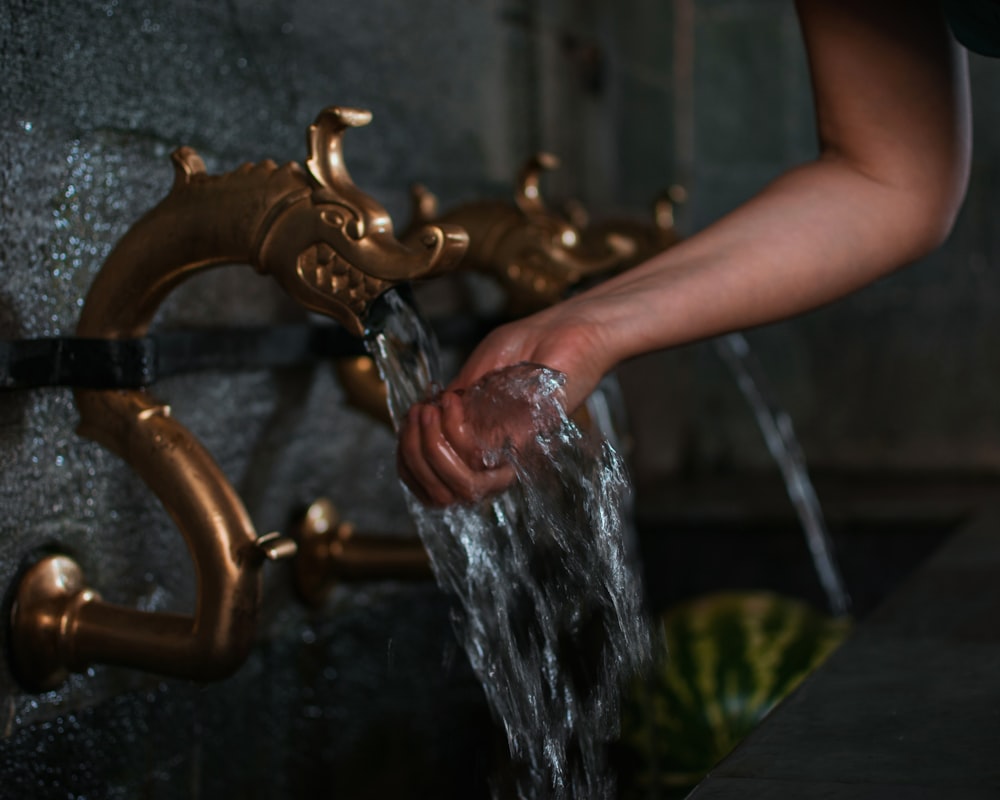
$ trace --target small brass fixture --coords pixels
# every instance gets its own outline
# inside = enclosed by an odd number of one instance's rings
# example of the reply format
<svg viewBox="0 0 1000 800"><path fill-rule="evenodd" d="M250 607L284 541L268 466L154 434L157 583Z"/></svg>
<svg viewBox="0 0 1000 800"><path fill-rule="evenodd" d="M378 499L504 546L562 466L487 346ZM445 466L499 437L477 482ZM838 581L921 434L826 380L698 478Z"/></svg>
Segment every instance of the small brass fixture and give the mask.
<svg viewBox="0 0 1000 800"><path fill-rule="evenodd" d="M380 580L428 580L432 578L428 556L419 538L368 533L356 536L353 524L341 520L337 510L329 500L322 498L311 504L298 527L295 538L298 546L298 556L294 562L296 588L303 601L314 608L320 606L324 598L336 584Z"/></svg>
<svg viewBox="0 0 1000 800"><path fill-rule="evenodd" d="M456 265L468 244L464 231L449 225L426 225L404 244L395 238L387 212L353 183L343 162L342 135L347 129L369 123L368 111L335 107L324 110L308 129L306 169L293 162L280 167L271 161L245 165L232 172L211 177L193 149L183 147L174 153L175 181L170 193L129 230L108 257L88 293L77 330L80 337L115 339L142 337L163 300L180 283L203 269L224 264L247 264L272 277L304 308L332 317L355 335L362 335L376 298L400 282L436 275ZM70 673L100 662L197 680L225 678L240 666L253 643L262 585L261 566L265 560L294 554L295 543L274 533L258 537L241 500L213 459L188 430L171 416L169 407L143 390L78 390L74 393L80 416L79 432L120 455L157 495L184 537L197 573L197 602L192 616L148 612L109 604L86 585L80 566L64 555L45 558L28 571L19 585L12 608L11 647L17 676L32 689L53 689Z"/></svg>

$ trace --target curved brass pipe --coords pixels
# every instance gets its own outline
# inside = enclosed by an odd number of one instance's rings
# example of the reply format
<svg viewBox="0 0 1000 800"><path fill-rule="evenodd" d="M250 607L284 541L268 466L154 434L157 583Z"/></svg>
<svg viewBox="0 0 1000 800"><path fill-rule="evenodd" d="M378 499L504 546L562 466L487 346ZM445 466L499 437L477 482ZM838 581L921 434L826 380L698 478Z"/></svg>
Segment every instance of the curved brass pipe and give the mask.
<svg viewBox="0 0 1000 800"><path fill-rule="evenodd" d="M340 385L344 392L347 403L355 408L366 413L369 417L391 429L394 425L388 405L388 390L372 358L366 354L337 360L334 367Z"/></svg>
<svg viewBox="0 0 1000 800"><path fill-rule="evenodd" d="M197 272L216 265L245 263L272 277L305 308L332 317L358 336L366 332L365 320L376 298L400 281L429 276L456 265L468 242L462 230L446 225L425 226L406 247L395 238L386 210L354 185L343 164L342 135L347 128L367 123L369 113L352 109L325 109L308 131L308 171L293 163L280 167L270 161L247 165L224 175L208 176L200 158L188 147L174 152L175 183L167 197L134 225L110 254L89 291L77 330L84 337L129 338L143 335L162 301L174 287ZM193 616L155 613L108 604L84 584L81 570L66 556L45 558L24 575L13 604L11 638L15 668L24 684L41 689L55 687L68 673L95 663L117 664L185 678L205 680L224 678L240 666L252 645L260 600L262 560L290 555L295 545L272 534L258 538L243 504L214 460L184 426L170 416L169 408L141 390L77 390L75 396L81 419L79 431L121 456L156 494L185 538L197 572L197 599Z"/></svg>

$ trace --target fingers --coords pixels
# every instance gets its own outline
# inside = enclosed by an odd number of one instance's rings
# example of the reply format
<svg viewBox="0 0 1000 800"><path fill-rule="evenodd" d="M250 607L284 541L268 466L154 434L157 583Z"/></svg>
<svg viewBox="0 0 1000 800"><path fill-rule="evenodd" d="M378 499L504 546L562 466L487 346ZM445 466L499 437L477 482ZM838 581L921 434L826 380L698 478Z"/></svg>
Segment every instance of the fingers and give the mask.
<svg viewBox="0 0 1000 800"><path fill-rule="evenodd" d="M465 418L465 407L458 392L444 392L441 396L441 432L445 442L459 459L458 469L453 473L438 473L460 496L464 495L467 501L472 502L507 488L515 478L515 470L497 453L492 454L488 464L484 458L483 443L470 431ZM446 469L445 464L440 464L441 470ZM451 475L458 485L449 480Z"/></svg>
<svg viewBox="0 0 1000 800"><path fill-rule="evenodd" d="M440 396L442 431L446 439L455 451L467 465L480 469L484 466L481 445L466 423L464 407L459 392L451 391L445 391Z"/></svg>
<svg viewBox="0 0 1000 800"><path fill-rule="evenodd" d="M420 454L419 423L413 419L418 412L415 405L407 414L401 427L397 444L397 470L400 478L420 502L426 506L438 505L432 498L427 486L428 480L436 481L436 476L427 474L422 466L424 462ZM446 490L438 480L434 490L440 494ZM411 469L411 463L417 465Z"/></svg>
<svg viewBox="0 0 1000 800"><path fill-rule="evenodd" d="M422 503L432 506L444 506L456 503L473 503L509 485L514 478L514 470L508 465L488 470L471 466L451 442L464 442L460 449L466 454L473 450L462 428L460 405L455 398L450 404L443 400L441 408L429 404L414 406L408 413L400 434L397 462L401 478Z"/></svg>
<svg viewBox="0 0 1000 800"><path fill-rule="evenodd" d="M397 463L401 477L406 484L425 505L442 506L455 502L455 497L448 485L443 482L429 462L424 451L423 418L425 410L432 410L429 406L419 404L412 407L407 414L399 436Z"/></svg>

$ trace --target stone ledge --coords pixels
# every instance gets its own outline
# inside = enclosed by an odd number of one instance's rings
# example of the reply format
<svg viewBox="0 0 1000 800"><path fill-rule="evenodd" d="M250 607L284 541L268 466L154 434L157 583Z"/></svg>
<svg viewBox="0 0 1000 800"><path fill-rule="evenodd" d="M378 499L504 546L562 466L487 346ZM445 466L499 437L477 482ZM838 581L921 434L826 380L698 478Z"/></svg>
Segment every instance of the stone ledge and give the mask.
<svg viewBox="0 0 1000 800"><path fill-rule="evenodd" d="M691 800L763 799L796 800L803 797L862 800L889 797L928 799L997 797L1000 792L1000 762L996 757L996 742L1000 740L1000 549L997 532L1000 527L1000 509L990 509L957 532L872 615L840 649L739 746L690 795Z"/></svg>

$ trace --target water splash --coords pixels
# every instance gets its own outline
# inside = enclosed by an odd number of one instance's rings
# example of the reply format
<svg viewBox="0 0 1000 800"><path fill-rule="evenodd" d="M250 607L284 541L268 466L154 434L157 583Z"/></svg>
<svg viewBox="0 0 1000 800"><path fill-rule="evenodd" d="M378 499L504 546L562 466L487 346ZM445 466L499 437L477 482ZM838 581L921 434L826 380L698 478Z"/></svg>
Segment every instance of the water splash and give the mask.
<svg viewBox="0 0 1000 800"><path fill-rule="evenodd" d="M794 432L790 416L774 404L765 388L766 382L744 336L738 332L717 338L715 344L718 353L734 374L739 388L751 407L770 453L777 463L782 474L788 495L801 522L812 559L831 611L838 616L848 615L850 608L850 599L837 563L820 504L808 475L805 459Z"/></svg>
<svg viewBox="0 0 1000 800"><path fill-rule="evenodd" d="M630 493L623 462L607 443L589 440L564 413L560 403L562 375L536 365L521 365L492 375L463 395L467 418L479 420L485 458L507 457L520 477L505 493L478 506L428 510L411 498L411 508L440 585L457 599L454 625L495 715L505 728L514 769L493 785L497 796L512 792L525 800L611 800L615 784L605 761L605 745L618 734L620 685L648 659L651 647L638 584L625 552L622 505ZM369 345L390 388L390 406L397 421L413 401L425 399L433 389L435 349L409 308L397 301L389 324ZM502 420L509 425L512 414L528 420L533 434L518 442L493 440Z"/></svg>

